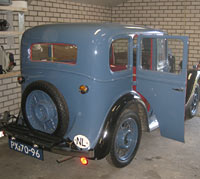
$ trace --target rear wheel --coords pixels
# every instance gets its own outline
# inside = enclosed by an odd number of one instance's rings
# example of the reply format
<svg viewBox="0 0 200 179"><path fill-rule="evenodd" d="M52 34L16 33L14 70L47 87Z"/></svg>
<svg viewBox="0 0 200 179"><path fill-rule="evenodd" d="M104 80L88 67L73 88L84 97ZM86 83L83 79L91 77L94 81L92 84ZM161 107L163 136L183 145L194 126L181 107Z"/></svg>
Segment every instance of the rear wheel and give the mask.
<svg viewBox="0 0 200 179"><path fill-rule="evenodd" d="M68 125L68 110L67 105L64 98L60 92L51 84L47 82L42 81L38 81L29 85L25 90L22 96L22 110L25 122L30 129L34 131L38 131L52 135L62 137L66 132Z"/></svg>
<svg viewBox="0 0 200 179"><path fill-rule="evenodd" d="M138 149L141 138L141 124L138 115L130 109L125 109L121 114L117 122L112 139L110 152L107 157L108 162L115 166L116 167L121 168L127 166L133 159Z"/></svg>
<svg viewBox="0 0 200 179"><path fill-rule="evenodd" d="M199 90L199 86L200 85L196 86L194 93L192 97L192 101L190 106L189 109L189 117L191 118L195 116L197 114L199 102L199 94L200 88Z"/></svg>

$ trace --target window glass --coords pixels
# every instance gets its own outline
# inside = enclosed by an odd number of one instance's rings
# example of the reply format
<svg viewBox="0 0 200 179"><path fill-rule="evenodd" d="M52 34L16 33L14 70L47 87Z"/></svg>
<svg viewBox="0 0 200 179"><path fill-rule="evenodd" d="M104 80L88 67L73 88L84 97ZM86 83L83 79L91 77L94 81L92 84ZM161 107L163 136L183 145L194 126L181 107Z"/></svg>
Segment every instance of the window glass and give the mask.
<svg viewBox="0 0 200 179"><path fill-rule="evenodd" d="M141 50L142 50L141 55L141 60L142 68L145 69L152 70L152 50L153 52L152 43L152 39L148 38L144 38L142 41Z"/></svg>
<svg viewBox="0 0 200 179"><path fill-rule="evenodd" d="M137 43L138 37L136 34L133 39L133 47L134 45L133 50L133 67L136 67L137 55Z"/></svg>
<svg viewBox="0 0 200 179"><path fill-rule="evenodd" d="M128 39L118 39L114 41L113 41L110 48L110 67L112 71L120 71L125 70L127 69L128 61Z"/></svg>
<svg viewBox="0 0 200 179"><path fill-rule="evenodd" d="M183 42L180 40L176 39L148 38L143 38L141 42L141 60L142 68L148 70L157 71L162 72L175 73L177 74L181 72L182 67L183 51Z"/></svg>
<svg viewBox="0 0 200 179"><path fill-rule="evenodd" d="M177 74L181 72L182 70L183 51L184 47L183 41L176 39L168 39L168 53L167 55L170 68L170 72L172 73L176 73Z"/></svg>
<svg viewBox="0 0 200 179"><path fill-rule="evenodd" d="M156 68L153 69L156 69L158 71L162 71L164 66L167 65L169 65L168 62L166 50L167 45L166 47L166 40L164 39L157 39L157 45L156 43L157 47L156 51L157 55L156 53L157 59L157 64Z"/></svg>
<svg viewBox="0 0 200 179"><path fill-rule="evenodd" d="M59 62L64 63L75 64L77 59L77 48L75 45L67 44L56 44L43 43L39 44L33 44L31 47L31 60L34 61L53 62Z"/></svg>

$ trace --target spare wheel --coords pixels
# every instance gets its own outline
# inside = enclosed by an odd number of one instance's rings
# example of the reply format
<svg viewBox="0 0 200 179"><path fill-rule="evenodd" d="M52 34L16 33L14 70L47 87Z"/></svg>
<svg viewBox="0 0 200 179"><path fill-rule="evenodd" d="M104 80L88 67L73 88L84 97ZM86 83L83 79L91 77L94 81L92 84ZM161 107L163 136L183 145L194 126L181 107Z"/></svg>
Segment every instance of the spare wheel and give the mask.
<svg viewBox="0 0 200 179"><path fill-rule="evenodd" d="M68 125L69 117L68 108L65 100L63 96L58 90L56 87L49 83L44 81L36 81L38 82L34 82L27 86L27 87L23 93L22 98L22 111L25 122L30 129L36 132L38 131L49 134L55 136L62 137L65 135Z"/></svg>

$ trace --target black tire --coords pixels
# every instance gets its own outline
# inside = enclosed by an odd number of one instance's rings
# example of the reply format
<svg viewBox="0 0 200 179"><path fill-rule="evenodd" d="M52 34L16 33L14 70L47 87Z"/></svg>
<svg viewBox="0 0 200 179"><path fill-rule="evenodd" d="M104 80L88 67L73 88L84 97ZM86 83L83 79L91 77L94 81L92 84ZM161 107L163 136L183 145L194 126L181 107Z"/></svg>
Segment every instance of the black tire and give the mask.
<svg viewBox="0 0 200 179"><path fill-rule="evenodd" d="M129 108L124 110L123 110L119 117L115 127L111 142L111 146L110 151L106 158L109 163L115 167L120 168L127 166L133 159L136 154L137 151L140 143L142 131L141 126L141 121L140 121L138 116L134 111ZM125 152L124 155L120 156L120 151ZM133 123L134 125L134 130L130 127ZM129 127L127 127L128 123L129 121ZM123 126L125 129L122 130ZM120 132L123 131L122 133Z"/></svg>
<svg viewBox="0 0 200 179"><path fill-rule="evenodd" d="M22 96L22 112L24 119L25 122L30 129L34 132L40 131L41 132L49 134L53 136L62 137L64 136L67 130L69 118L68 109L67 105L63 96L58 90L56 87L49 83L44 81L36 81L27 86Z"/></svg>
<svg viewBox="0 0 200 179"><path fill-rule="evenodd" d="M191 103L189 107L188 114L189 118L191 118L195 116L196 116L197 112L198 112L198 108L199 104L200 92L199 94L200 90L199 86L198 84L195 88L194 94L193 94Z"/></svg>

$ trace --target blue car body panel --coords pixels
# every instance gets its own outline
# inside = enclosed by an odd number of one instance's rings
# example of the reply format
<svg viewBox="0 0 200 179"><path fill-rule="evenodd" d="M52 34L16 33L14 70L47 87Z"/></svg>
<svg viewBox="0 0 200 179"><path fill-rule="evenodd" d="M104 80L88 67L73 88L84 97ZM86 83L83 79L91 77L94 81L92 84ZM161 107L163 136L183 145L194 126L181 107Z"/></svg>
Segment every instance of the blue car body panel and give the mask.
<svg viewBox="0 0 200 179"><path fill-rule="evenodd" d="M94 149L97 144L107 117L112 107L119 98L131 92L133 83L133 55L131 51L133 47L132 39L136 35L164 35L163 32L144 27L113 24L83 24L62 24L44 25L27 30L24 34L22 39L21 54L22 76L26 79L22 86L23 91L29 84L35 81L40 80L46 81L54 85L64 97L67 103L69 110L69 126L64 137L73 141L74 136L79 135L86 136L90 142L90 149ZM161 102L166 99L164 93L171 94L172 83L179 87L184 87L186 75L185 70L180 74L180 78L164 76L157 76L151 72L141 72L138 65L138 78L137 85L139 90L147 98L154 108L160 108L161 104L163 109L156 114L160 123L161 135L183 141L183 135L182 122L184 110L181 108L177 110L177 118L181 118L181 121L175 119L174 123L168 121L163 110L169 111L170 107L175 107L178 103L173 102L178 99L180 101L180 105L184 104L185 97L184 96L185 90L181 94L177 92L173 92L173 101ZM59 63L33 62L30 60L31 54L31 45L37 43L63 43L76 45L78 50L76 65L71 65ZM129 60L127 69L119 72L112 72L109 66L109 52L110 46L113 40L120 38L129 38ZM80 85L87 85L90 91L85 94L80 94L79 89ZM150 89L159 89L161 86L166 89L154 92L159 96L147 95ZM186 53L184 61L186 61L187 55ZM168 113L169 117L174 114ZM149 82L152 80L156 81L153 83ZM170 124L174 125L173 130ZM165 79L165 84L163 84L163 79ZM170 84L166 83L170 79ZM177 83L179 79L181 83ZM172 102L175 106L171 106Z"/></svg>
<svg viewBox="0 0 200 179"><path fill-rule="evenodd" d="M144 95L146 99L150 102L158 119L161 133L162 136L184 142L184 126L185 104L186 87L187 69L187 57L188 47L187 45L188 41L188 37L172 36L164 36L160 37L154 36L150 36L150 38L174 39L178 39L183 42L184 45L182 65L182 70L179 74L169 73L165 73L161 72L141 69L141 54L139 51L141 43L142 38L148 38L148 36L141 35L138 40L138 46L137 69L137 81L136 88L137 86L137 91Z"/></svg>

